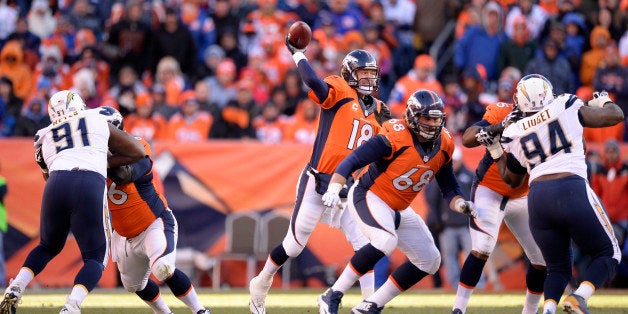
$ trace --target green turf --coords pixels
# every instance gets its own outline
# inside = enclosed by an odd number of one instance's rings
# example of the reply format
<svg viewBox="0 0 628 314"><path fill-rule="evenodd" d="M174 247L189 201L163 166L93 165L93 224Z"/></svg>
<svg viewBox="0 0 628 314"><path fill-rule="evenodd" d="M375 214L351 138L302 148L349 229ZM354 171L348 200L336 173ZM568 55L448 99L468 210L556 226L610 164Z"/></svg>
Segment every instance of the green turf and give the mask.
<svg viewBox="0 0 628 314"><path fill-rule="evenodd" d="M384 313L450 313L454 297L453 293L441 293L429 290L413 290L399 296L386 306ZM135 295L118 290L95 290L85 301L82 307L83 313L118 313L122 314L139 313L152 313L144 303ZM268 313L275 314L318 313L316 302L316 298L322 289L314 290L295 290L291 291L273 290L267 299L267 305ZM521 313L524 292L519 293L474 293L466 313L504 313ZM218 292L210 290L199 290L199 295L203 303L211 308L213 314L230 313L248 313L248 293L242 290ZM27 291L18 309L18 313L58 313L64 302L66 291L55 290L52 294L45 291L35 292ZM613 291L601 290L590 301L589 305L592 312L598 314L609 314L628 313L628 291ZM183 304L169 293L167 288L162 288L164 298L175 314L180 313L190 313ZM351 307L361 301L358 290L352 290L343 299L344 306L339 313L349 313Z"/></svg>

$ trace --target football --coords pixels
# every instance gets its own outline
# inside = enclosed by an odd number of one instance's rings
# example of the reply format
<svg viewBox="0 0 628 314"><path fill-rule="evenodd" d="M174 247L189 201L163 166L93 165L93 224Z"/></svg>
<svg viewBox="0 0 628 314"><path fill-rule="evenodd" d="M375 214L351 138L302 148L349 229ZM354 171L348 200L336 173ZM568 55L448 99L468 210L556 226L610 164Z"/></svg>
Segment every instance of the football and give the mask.
<svg viewBox="0 0 628 314"><path fill-rule="evenodd" d="M298 49L304 49L309 43L311 39L312 33L311 29L305 22L301 21L295 21L290 27L288 33L288 42L294 47Z"/></svg>

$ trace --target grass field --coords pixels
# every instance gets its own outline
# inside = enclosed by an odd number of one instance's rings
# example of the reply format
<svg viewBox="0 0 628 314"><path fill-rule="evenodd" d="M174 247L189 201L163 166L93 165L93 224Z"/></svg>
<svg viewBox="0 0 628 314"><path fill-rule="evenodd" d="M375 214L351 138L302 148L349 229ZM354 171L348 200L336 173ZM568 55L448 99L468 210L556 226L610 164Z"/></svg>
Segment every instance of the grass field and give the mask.
<svg viewBox="0 0 628 314"><path fill-rule="evenodd" d="M386 306L384 313L450 313L454 297L453 293L441 293L429 290L412 290L401 295ZM83 303L82 312L88 314L92 313L149 314L153 312L135 295L119 290L95 290ZM288 291L278 290L272 291L267 300L268 314L278 314L317 313L316 299L323 289L310 290L306 289ZM521 312L524 293L478 293L473 296L466 313L497 313L504 314ZM198 292L203 303L211 309L213 314L230 313L248 313L248 292L244 290L236 290L221 292L199 289ZM69 290L40 291L36 292L27 290L18 309L18 313L57 313L64 303L65 295ZM589 306L592 313L600 314L609 314L628 313L628 291L617 290L613 291L605 290L599 292L589 301ZM167 289L162 288L162 294L174 313L190 313L181 302L172 296ZM344 306L339 313L349 313L350 308L361 301L358 290L351 290L343 299Z"/></svg>

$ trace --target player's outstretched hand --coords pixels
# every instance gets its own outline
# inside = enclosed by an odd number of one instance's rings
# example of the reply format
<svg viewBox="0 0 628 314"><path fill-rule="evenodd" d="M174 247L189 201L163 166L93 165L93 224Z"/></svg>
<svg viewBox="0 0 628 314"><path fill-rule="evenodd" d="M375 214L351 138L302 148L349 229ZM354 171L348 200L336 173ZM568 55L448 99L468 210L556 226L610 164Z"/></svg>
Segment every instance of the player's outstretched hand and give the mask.
<svg viewBox="0 0 628 314"><path fill-rule="evenodd" d="M515 107L506 117L501 123L504 128L508 127L511 124L516 122L524 117L524 115L522 111L516 106Z"/></svg>
<svg viewBox="0 0 628 314"><path fill-rule="evenodd" d="M285 44L287 48L290 52L293 55L298 52L300 52L305 53L306 49L307 48L299 49L291 45L288 38L288 35L286 35L285 40Z"/></svg>
<svg viewBox="0 0 628 314"><path fill-rule="evenodd" d="M593 93L593 99L589 100L588 103L589 106L601 108L608 102L613 102L608 95L609 94L605 91L597 91Z"/></svg>
<svg viewBox="0 0 628 314"><path fill-rule="evenodd" d="M118 185L126 184L132 182L133 178L133 169L132 165L123 165L125 166L116 167L107 169L107 176Z"/></svg>
<svg viewBox="0 0 628 314"><path fill-rule="evenodd" d="M340 198L339 193L343 186L339 183L330 183L326 192L322 197L322 199L324 206L330 208L334 208L339 204L340 200Z"/></svg>
<svg viewBox="0 0 628 314"><path fill-rule="evenodd" d="M474 203L471 201L465 201L464 199L460 198L456 200L455 205L455 210L472 218L476 218L477 216L477 211L476 211Z"/></svg>
<svg viewBox="0 0 628 314"><path fill-rule="evenodd" d="M492 135L486 130L488 129L483 127L477 132L475 136L477 141L482 145L487 147L493 144L497 138L497 136L496 135Z"/></svg>

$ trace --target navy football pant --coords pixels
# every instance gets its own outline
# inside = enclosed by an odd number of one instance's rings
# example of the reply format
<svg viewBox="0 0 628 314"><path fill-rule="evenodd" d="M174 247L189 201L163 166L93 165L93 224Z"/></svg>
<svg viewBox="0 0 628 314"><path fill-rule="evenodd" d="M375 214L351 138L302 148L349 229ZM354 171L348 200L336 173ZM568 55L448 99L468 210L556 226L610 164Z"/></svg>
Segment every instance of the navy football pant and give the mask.
<svg viewBox="0 0 628 314"><path fill-rule="evenodd" d="M583 278L598 288L614 274L616 266L620 258L619 248L608 218L599 200L583 178L575 175L559 179L535 182L530 185L528 200L530 216L530 227L535 240L541 250L547 265L548 276L544 286L545 299L552 299L558 302L572 275L572 257L571 240L585 253L593 259Z"/></svg>
<svg viewBox="0 0 628 314"><path fill-rule="evenodd" d="M107 209L104 205L106 181L102 175L91 171L52 171L46 184L42 202L40 221L40 243L29 254L23 266L32 270L35 276L41 272L50 260L56 256L63 249L69 232L73 233L79 247L84 265L75 278L75 284L82 284L90 291L94 288L100 279L108 253L108 243L105 216L108 216Z"/></svg>

